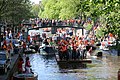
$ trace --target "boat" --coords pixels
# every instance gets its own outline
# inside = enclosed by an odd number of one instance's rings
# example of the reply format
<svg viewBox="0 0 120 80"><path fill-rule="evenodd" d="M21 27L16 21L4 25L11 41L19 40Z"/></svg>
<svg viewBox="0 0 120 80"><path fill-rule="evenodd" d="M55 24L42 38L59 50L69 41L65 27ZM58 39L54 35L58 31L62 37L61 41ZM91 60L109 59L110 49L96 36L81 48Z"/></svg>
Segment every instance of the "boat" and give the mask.
<svg viewBox="0 0 120 80"><path fill-rule="evenodd" d="M21 73L23 74L14 73L13 75L13 79L11 80L38 80L38 76L37 73Z"/></svg>
<svg viewBox="0 0 120 80"><path fill-rule="evenodd" d="M40 47L36 44L37 45L30 45L29 48L30 50L34 50L34 52L38 52L39 48Z"/></svg>
<svg viewBox="0 0 120 80"><path fill-rule="evenodd" d="M56 49L52 46L42 46L41 48L40 46L39 53L42 55L55 55Z"/></svg>
<svg viewBox="0 0 120 80"><path fill-rule="evenodd" d="M71 59L65 60L66 59L60 60L60 59L58 54L55 54L56 60L58 64L65 63L66 64L67 63L71 64L72 63L92 63L92 59L77 59L73 60L75 59Z"/></svg>
<svg viewBox="0 0 120 80"><path fill-rule="evenodd" d="M37 52L33 49L29 49L31 48L25 50L25 54L30 54L35 53Z"/></svg>

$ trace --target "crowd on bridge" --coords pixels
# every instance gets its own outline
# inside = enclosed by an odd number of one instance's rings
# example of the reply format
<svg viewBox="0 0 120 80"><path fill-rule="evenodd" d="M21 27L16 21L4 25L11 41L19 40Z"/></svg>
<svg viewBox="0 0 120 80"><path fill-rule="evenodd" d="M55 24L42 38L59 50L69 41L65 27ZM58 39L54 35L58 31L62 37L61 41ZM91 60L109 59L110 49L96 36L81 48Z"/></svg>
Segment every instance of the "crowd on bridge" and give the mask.
<svg viewBox="0 0 120 80"><path fill-rule="evenodd" d="M79 19L81 18L75 19L62 20L54 19L50 19L44 18L46 19L37 18L33 19L31 18L28 22L32 24L36 24L37 27L41 27L52 26L68 26L79 27L83 27L84 24L89 24L90 22L90 25L92 21L91 18L89 18L85 20ZM23 20L23 24L27 23L27 21ZM35 27L34 25L33 27Z"/></svg>

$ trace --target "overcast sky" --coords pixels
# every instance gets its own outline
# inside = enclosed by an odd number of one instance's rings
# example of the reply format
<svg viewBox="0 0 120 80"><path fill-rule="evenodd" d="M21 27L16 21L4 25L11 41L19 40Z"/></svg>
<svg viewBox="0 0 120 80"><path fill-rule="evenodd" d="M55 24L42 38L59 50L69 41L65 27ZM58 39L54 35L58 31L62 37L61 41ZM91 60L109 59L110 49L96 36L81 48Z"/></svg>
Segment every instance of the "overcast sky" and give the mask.
<svg viewBox="0 0 120 80"><path fill-rule="evenodd" d="M42 0L30 0L30 1L36 3L34 4L38 4L40 3L38 2Z"/></svg>

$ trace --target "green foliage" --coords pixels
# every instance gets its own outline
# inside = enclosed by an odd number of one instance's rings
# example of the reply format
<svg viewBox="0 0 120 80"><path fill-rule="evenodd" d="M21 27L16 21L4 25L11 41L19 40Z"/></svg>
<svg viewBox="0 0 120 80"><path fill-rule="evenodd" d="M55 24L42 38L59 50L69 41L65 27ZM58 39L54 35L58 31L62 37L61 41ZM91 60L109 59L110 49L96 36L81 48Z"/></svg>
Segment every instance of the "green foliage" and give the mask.
<svg viewBox="0 0 120 80"><path fill-rule="evenodd" d="M31 7L30 1L28 0L1 0L0 3L0 8L1 6L0 11L0 15L1 19L0 20L5 21L8 23L13 24L19 24L20 21L22 21L22 19L26 19L30 17L32 15L30 11Z"/></svg>
<svg viewBox="0 0 120 80"><path fill-rule="evenodd" d="M100 27L98 27L100 28L96 30L96 36L97 38L104 37L104 28Z"/></svg>
<svg viewBox="0 0 120 80"><path fill-rule="evenodd" d="M81 16L82 19L86 19L87 17L91 17L94 23L98 22L99 20L100 25L98 26L106 28L104 29L104 33L107 34L111 32L113 35L117 34L120 39L120 24L119 26L120 22L120 1L118 0L42 0L42 6L43 4L42 8L39 13L40 13L39 16L43 18L58 19L68 19L75 18L79 16ZM89 24L88 27L85 29L89 30L91 27ZM96 32L100 33L101 33L101 29L100 32L98 31ZM99 36L103 36L101 35L103 34L99 35ZM107 28L106 26L107 24Z"/></svg>
<svg viewBox="0 0 120 80"><path fill-rule="evenodd" d="M34 17L38 17L38 16L40 9L40 5L38 4L33 4L32 6L32 10L31 11Z"/></svg>
<svg viewBox="0 0 120 80"><path fill-rule="evenodd" d="M43 0L43 4L42 4L44 7L44 9L42 13L40 11L41 15L39 15L39 17L46 18L48 18L53 19L53 18L57 19L59 15L59 5L57 4L58 0ZM47 2L46 3L46 1L47 1Z"/></svg>
<svg viewBox="0 0 120 80"><path fill-rule="evenodd" d="M43 1L42 4L44 7L44 9L41 15L38 15L43 18L58 19L67 19L74 18L76 14L76 4L79 3L77 0L41 0Z"/></svg>
<svg viewBox="0 0 120 80"><path fill-rule="evenodd" d="M75 18L76 14L76 12L77 6L76 8L77 3L80 3L76 0L61 0L60 3L61 10L60 11L59 18L62 19L66 19Z"/></svg>
<svg viewBox="0 0 120 80"><path fill-rule="evenodd" d="M112 1L108 1L106 6L105 7L105 13L104 14L108 16L104 16L107 23L107 31L105 32L109 33L110 32L115 35L118 35L118 38L120 38L120 24L119 26L120 22L120 2L118 0L114 0Z"/></svg>
<svg viewBox="0 0 120 80"><path fill-rule="evenodd" d="M93 23L86 23L82 26L84 26L86 30L91 30L91 29L93 25Z"/></svg>

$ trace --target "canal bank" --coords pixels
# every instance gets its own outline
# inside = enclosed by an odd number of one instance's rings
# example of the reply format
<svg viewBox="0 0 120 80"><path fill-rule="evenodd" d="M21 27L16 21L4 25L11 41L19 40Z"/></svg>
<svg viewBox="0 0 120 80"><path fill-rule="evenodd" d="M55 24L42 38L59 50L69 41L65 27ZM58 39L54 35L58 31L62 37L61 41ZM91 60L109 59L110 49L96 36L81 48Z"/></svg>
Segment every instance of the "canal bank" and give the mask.
<svg viewBox="0 0 120 80"><path fill-rule="evenodd" d="M17 70L17 63L19 59L19 55L17 54L15 54L15 55L11 57L11 63L10 68L7 73L3 74L0 74L0 80L11 80L12 77L14 72Z"/></svg>

